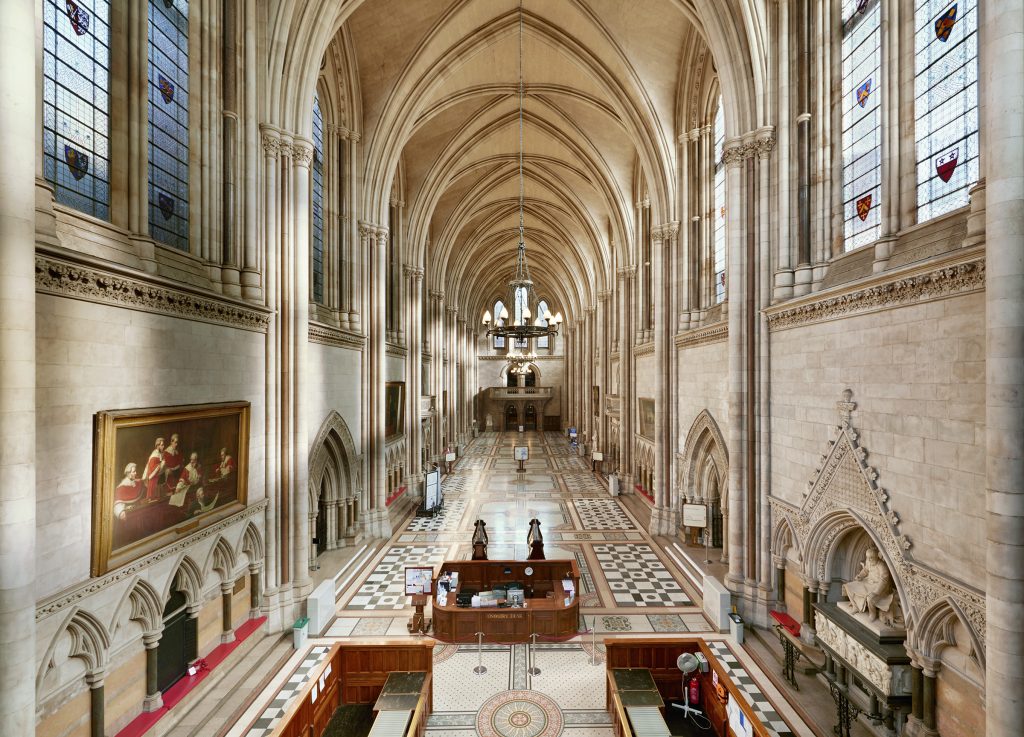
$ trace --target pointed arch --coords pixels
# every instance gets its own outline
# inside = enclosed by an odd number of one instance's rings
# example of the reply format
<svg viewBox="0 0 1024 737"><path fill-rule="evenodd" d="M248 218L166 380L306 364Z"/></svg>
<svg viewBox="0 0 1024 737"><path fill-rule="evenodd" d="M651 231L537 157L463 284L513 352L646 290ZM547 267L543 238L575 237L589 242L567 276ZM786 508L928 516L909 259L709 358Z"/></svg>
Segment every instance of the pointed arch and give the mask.
<svg viewBox="0 0 1024 737"><path fill-rule="evenodd" d="M85 610L76 608L69 615L52 639L42 660L37 674L36 687L40 689L46 676L53 664L53 658L58 644L66 634L70 640L68 658L77 658L84 662L87 674L101 673L108 665L110 639L108 631L94 615Z"/></svg>
<svg viewBox="0 0 1024 737"><path fill-rule="evenodd" d="M788 548L792 547L796 549L797 553L797 560L803 560L803 552L800 546L800 540L788 519L783 517L775 523L772 533L770 550L773 556L784 558Z"/></svg>
<svg viewBox="0 0 1024 737"><path fill-rule="evenodd" d="M346 423L337 411L332 410L322 424L311 446L309 458L309 480L310 510L315 509L325 477L334 482L327 490L331 499L340 499L358 495L359 487L359 466L361 459ZM327 477L327 468L331 467L331 473Z"/></svg>
<svg viewBox="0 0 1024 737"><path fill-rule="evenodd" d="M935 660L939 660L942 650L947 647L956 647L957 643L954 631L956 624L960 624L968 634L970 641L971 656L983 672L985 668L985 650L980 637L965 614L952 597L948 596L937 601L920 616L913 629L908 632L909 645L914 652L921 656Z"/></svg>
<svg viewBox="0 0 1024 737"><path fill-rule="evenodd" d="M131 584L120 601L110 622L109 630L111 634L115 634L126 611L130 621L136 621L140 623L144 632L148 633L159 632L162 628L162 617L163 605L159 594L151 584L141 577L137 577Z"/></svg>
<svg viewBox="0 0 1024 737"><path fill-rule="evenodd" d="M687 434L683 452L679 483L680 488L679 505L681 506L684 500L702 496L704 485L700 475L705 462L710 461L714 466L718 481L718 494L724 506L728 497L728 456L727 445L717 422L708 410L704 409L696 417Z"/></svg>
<svg viewBox="0 0 1024 737"><path fill-rule="evenodd" d="M219 536L208 556L205 568L205 574L202 580L206 580L210 573L214 571L218 572L223 582L232 579L236 562L236 558L234 550L228 543L223 536Z"/></svg>
<svg viewBox="0 0 1024 737"><path fill-rule="evenodd" d="M169 599L174 589L185 593L188 606L196 606L202 603L203 577L200 567L187 554L183 554L173 574L168 580L161 598L161 618L164 605Z"/></svg>
<svg viewBox="0 0 1024 737"><path fill-rule="evenodd" d="M263 536L251 520L247 525L243 533L240 543L239 552L245 553L248 558L250 566L257 565L262 567L265 556Z"/></svg>

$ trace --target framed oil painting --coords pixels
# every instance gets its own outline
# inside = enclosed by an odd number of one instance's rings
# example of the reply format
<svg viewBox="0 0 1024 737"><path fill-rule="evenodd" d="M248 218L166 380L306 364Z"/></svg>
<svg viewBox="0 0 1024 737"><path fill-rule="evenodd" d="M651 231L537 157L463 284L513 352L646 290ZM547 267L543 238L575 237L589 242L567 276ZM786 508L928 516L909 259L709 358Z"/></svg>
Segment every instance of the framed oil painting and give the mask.
<svg viewBox="0 0 1024 737"><path fill-rule="evenodd" d="M650 440L654 440L655 432L655 403L653 399L645 398L638 398L639 418L639 434L644 437Z"/></svg>
<svg viewBox="0 0 1024 737"><path fill-rule="evenodd" d="M387 382L385 390L385 436L389 438L401 435L404 431L404 416L405 386L404 382Z"/></svg>
<svg viewBox="0 0 1024 737"><path fill-rule="evenodd" d="M247 497L249 422L249 402L230 403L98 412L95 417L92 546L92 576L97 576L148 554L246 507Z"/></svg>

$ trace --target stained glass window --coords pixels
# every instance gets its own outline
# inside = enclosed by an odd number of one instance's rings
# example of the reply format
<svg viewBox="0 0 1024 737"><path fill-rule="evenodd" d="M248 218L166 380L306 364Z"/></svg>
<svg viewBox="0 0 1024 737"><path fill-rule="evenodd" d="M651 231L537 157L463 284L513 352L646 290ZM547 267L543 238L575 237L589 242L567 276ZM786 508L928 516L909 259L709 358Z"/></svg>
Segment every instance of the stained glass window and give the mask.
<svg viewBox="0 0 1024 737"><path fill-rule="evenodd" d="M881 0L843 0L842 76L842 130L844 237L845 251L874 242L880 234L881 151L880 32Z"/></svg>
<svg viewBox="0 0 1024 737"><path fill-rule="evenodd" d="M528 293L526 287L517 287L515 294L515 302L513 320L513 324L525 324L526 320L524 315L529 306L527 301Z"/></svg>
<svg viewBox="0 0 1024 737"><path fill-rule="evenodd" d="M543 317L549 309L546 301L542 300L538 303L537 310L537 324L546 327L548 326L548 321ZM537 338L537 348L549 349L549 338L545 336Z"/></svg>
<svg viewBox="0 0 1024 737"><path fill-rule="evenodd" d="M110 186L109 181L109 2L105 0L43 0L43 165L45 178L54 185L56 201L102 219L109 219Z"/></svg>
<svg viewBox="0 0 1024 737"><path fill-rule="evenodd" d="M189 142L188 129L188 0L149 0L149 123L148 150L149 172L149 216L150 234L157 241L182 250L188 250L189 213L188 181Z"/></svg>
<svg viewBox="0 0 1024 737"><path fill-rule="evenodd" d="M921 222L968 204L968 190L979 178L978 145L979 114L978 105L978 65L977 0L915 0L915 123L918 221Z"/></svg>
<svg viewBox="0 0 1024 737"><path fill-rule="evenodd" d="M725 167L723 156L725 135L724 114L721 97L720 96L713 124L714 148L714 161L713 208L712 212L713 224L713 256L715 304L721 303L725 298L726 236L725 221L726 213L725 194L726 184Z"/></svg>
<svg viewBox="0 0 1024 737"><path fill-rule="evenodd" d="M312 284L313 300L320 304L323 300L323 284L324 278L323 255L323 228L324 224L323 205L323 119L318 97L313 97L313 126L312 135L314 146L312 166Z"/></svg>
<svg viewBox="0 0 1024 737"><path fill-rule="evenodd" d="M499 300L495 303L493 315L493 323L495 326L502 325L503 321L500 316L505 307L502 301ZM493 348L496 349L505 349L505 340L504 336L493 336Z"/></svg>

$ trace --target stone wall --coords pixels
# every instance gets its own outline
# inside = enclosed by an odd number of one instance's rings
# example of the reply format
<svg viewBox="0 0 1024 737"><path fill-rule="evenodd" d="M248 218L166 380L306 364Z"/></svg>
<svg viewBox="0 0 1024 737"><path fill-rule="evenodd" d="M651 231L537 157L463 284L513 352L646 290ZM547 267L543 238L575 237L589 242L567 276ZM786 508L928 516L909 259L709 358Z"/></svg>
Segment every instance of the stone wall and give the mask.
<svg viewBox="0 0 1024 737"><path fill-rule="evenodd" d="M337 411L344 420L354 440L358 445L361 434L361 408L363 385L360 351L353 349L314 343L310 343L307 352L308 371L304 386L306 393L308 423L307 428L308 442L313 443L320 428L331 411ZM389 357L389 373L391 370L391 362L401 360ZM415 401L410 396L405 401ZM400 376L397 380L405 380Z"/></svg>
<svg viewBox="0 0 1024 737"><path fill-rule="evenodd" d="M264 498L264 361L265 337L263 333L44 294L37 294L37 578L37 600L90 578L93 445L93 417L97 411L244 400L251 403L248 494L251 503Z"/></svg>
<svg viewBox="0 0 1024 737"><path fill-rule="evenodd" d="M676 452L683 452L688 432L698 415L706 409L717 424L724 438L728 438L728 405L727 401L728 357L727 344L723 339L715 342L685 347L678 350L677 373L677 410L676 415L678 446Z"/></svg>
<svg viewBox="0 0 1024 737"><path fill-rule="evenodd" d="M771 338L772 434L771 466L773 494L797 506L837 423L836 403L844 389L851 388L856 406L852 420L871 465L878 471L878 485L889 492L889 507L900 517L901 530L913 542L912 556L941 572L978 587L977 572L985 566L985 444L984 294L971 293L774 331Z"/></svg>

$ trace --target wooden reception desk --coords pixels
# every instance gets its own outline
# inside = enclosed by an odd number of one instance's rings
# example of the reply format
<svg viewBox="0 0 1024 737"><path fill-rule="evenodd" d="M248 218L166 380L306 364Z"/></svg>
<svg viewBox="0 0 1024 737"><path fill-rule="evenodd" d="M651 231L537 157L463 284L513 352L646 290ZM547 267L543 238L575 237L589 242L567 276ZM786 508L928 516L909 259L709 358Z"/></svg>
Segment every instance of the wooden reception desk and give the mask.
<svg viewBox="0 0 1024 737"><path fill-rule="evenodd" d="M544 638L567 638L577 634L579 614L579 570L575 560L540 560L536 561L447 561L441 567L441 573L458 572L460 590L468 588L485 591L498 584L517 582L522 583L527 599L524 608L498 607L475 608L455 606L457 591L449 592L446 606L439 606L435 595L433 601L433 637L444 642L473 642L478 632L484 632L484 642L520 643L528 641L534 632ZM565 604L564 579L571 579L576 593L569 605ZM526 575L526 568L532 568L532 575Z"/></svg>

